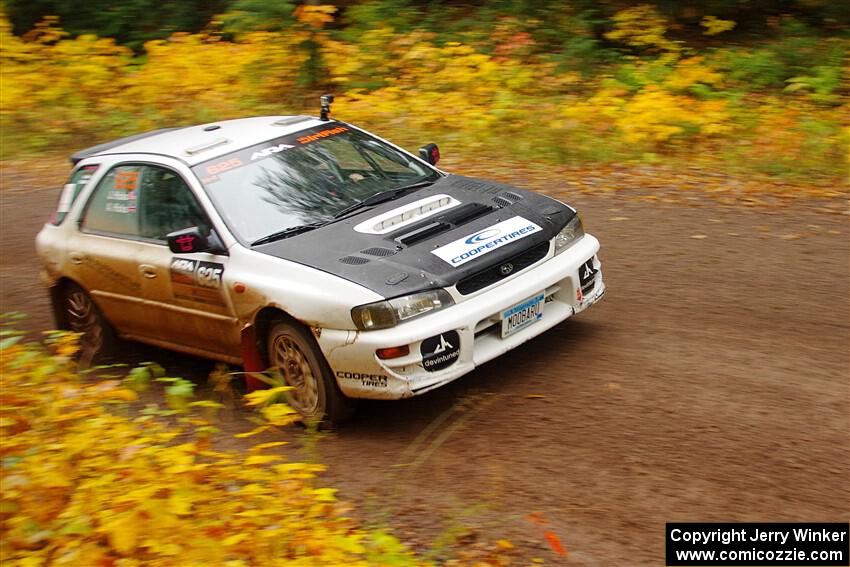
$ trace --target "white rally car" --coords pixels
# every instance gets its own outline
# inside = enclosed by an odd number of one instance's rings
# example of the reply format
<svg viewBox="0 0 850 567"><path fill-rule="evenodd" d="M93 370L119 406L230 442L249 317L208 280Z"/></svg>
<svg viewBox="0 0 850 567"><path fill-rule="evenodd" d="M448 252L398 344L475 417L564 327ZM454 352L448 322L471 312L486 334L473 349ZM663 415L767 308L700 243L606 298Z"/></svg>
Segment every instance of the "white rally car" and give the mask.
<svg viewBox="0 0 850 567"><path fill-rule="evenodd" d="M37 236L37 247L58 325L83 333L84 356L103 354L117 336L245 366L247 372L275 368L291 387L286 400L305 417L335 422L349 414L355 398L396 399L421 394L456 379L597 302L604 292L596 238L585 233L576 210L554 199L506 185L445 173L434 167L440 154L433 143L421 149L419 158L355 126L328 118L328 99L323 97L322 117L290 116L257 117L146 133L83 150L70 158L75 167L60 197L56 212Z"/></svg>

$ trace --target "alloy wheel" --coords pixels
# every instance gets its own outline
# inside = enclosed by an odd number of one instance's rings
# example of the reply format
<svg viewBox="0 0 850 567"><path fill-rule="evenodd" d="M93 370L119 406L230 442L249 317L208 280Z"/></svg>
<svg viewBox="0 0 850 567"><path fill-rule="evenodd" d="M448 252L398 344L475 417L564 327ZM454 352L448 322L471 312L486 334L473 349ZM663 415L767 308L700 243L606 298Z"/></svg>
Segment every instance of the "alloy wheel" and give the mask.
<svg viewBox="0 0 850 567"><path fill-rule="evenodd" d="M273 366L277 368L284 380L286 385L294 388L287 393L290 404L303 415L311 415L315 413L319 404L319 395L317 379L304 353L296 342L290 336L282 335L275 338L273 345Z"/></svg>

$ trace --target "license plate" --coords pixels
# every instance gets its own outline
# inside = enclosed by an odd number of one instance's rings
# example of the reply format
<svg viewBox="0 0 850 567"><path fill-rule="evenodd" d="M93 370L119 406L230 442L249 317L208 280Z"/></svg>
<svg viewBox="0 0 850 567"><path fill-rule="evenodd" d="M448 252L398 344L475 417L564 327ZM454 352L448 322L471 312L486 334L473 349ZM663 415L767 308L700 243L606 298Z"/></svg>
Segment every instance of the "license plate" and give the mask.
<svg viewBox="0 0 850 567"><path fill-rule="evenodd" d="M543 293L538 294L538 295L528 299L502 312L500 318L502 322L501 336L504 338L539 321L542 317L545 303L545 297Z"/></svg>

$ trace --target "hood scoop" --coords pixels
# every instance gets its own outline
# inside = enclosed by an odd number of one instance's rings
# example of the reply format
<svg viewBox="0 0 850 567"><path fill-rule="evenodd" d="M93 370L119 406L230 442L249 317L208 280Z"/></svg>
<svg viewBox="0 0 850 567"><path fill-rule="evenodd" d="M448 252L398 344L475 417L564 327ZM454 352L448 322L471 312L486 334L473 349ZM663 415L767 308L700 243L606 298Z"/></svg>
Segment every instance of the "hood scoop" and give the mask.
<svg viewBox="0 0 850 567"><path fill-rule="evenodd" d="M428 239L432 236L450 229L451 225L440 222L432 222L399 236L394 239L397 243L404 245L410 245L416 242Z"/></svg>
<svg viewBox="0 0 850 567"><path fill-rule="evenodd" d="M407 204L355 225L354 230L361 233L381 235L399 230L404 227L409 226L447 210L461 205L460 201L446 194L437 194Z"/></svg>
<svg viewBox="0 0 850 567"><path fill-rule="evenodd" d="M492 212L493 208L487 205L480 203L469 203L456 208L450 212L440 216L435 220L447 223L457 226L471 221Z"/></svg>
<svg viewBox="0 0 850 567"><path fill-rule="evenodd" d="M488 214L493 211L492 207L479 203L468 203L454 208L450 211L437 217L431 222L414 226L412 230L393 238L398 244L409 245L421 241Z"/></svg>

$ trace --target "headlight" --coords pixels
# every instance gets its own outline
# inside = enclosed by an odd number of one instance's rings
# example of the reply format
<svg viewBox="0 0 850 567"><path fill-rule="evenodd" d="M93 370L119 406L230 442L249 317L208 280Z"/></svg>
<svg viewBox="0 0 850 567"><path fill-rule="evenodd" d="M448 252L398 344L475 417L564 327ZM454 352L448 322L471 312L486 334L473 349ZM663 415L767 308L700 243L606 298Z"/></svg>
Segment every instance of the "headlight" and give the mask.
<svg viewBox="0 0 850 567"><path fill-rule="evenodd" d="M584 235L583 223L580 217L577 213L553 239L555 252L556 255L565 250Z"/></svg>
<svg viewBox="0 0 850 567"><path fill-rule="evenodd" d="M421 292L401 297L355 307L351 311L352 320L359 330L374 330L392 327L400 323L419 316L455 304L452 298L445 290L439 289Z"/></svg>

